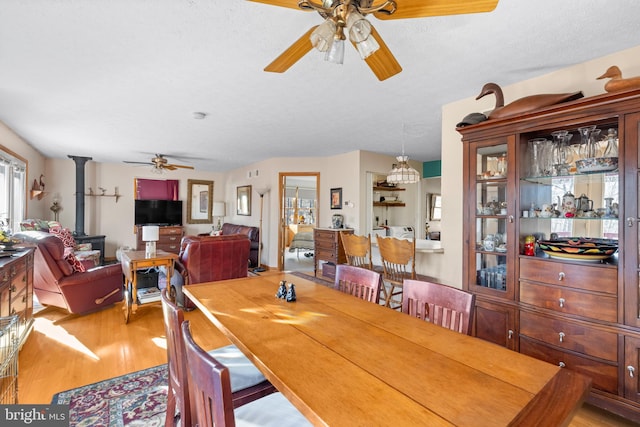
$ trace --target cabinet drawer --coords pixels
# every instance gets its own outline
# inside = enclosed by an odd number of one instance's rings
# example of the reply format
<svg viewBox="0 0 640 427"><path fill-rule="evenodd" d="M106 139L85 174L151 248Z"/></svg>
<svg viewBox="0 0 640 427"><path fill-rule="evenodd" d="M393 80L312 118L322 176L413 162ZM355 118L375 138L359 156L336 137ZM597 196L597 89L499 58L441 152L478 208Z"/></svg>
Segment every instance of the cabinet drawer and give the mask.
<svg viewBox="0 0 640 427"><path fill-rule="evenodd" d="M617 366L603 362L601 362L567 352L555 349L543 344L531 341L525 337L521 337L520 342L520 352L522 353L553 364L557 366L562 363L565 368L581 373L591 378L593 382L591 386L617 395L618 371Z"/></svg>
<svg viewBox="0 0 640 427"><path fill-rule="evenodd" d="M332 253L336 251L336 246L334 245L329 244L329 245L321 243L322 242L316 242L315 245L315 250L320 251L324 250L332 252Z"/></svg>
<svg viewBox="0 0 640 427"><path fill-rule="evenodd" d="M319 260L336 261L335 252L332 250L322 249L316 248L314 256Z"/></svg>
<svg viewBox="0 0 640 427"><path fill-rule="evenodd" d="M11 293L8 286L6 287L0 287L0 317L4 317L9 316L10 312L10 297Z"/></svg>
<svg viewBox="0 0 640 427"><path fill-rule="evenodd" d="M25 288L23 291L16 294L12 294L11 300L10 304L12 305L10 310L12 315L15 314L19 315L24 313L28 307L27 300L28 295Z"/></svg>
<svg viewBox="0 0 640 427"><path fill-rule="evenodd" d="M177 227L167 226L165 227L160 227L159 231L159 235L160 235L162 239L162 236L173 235L177 235L181 236L183 232L183 228L181 227Z"/></svg>
<svg viewBox="0 0 640 427"><path fill-rule="evenodd" d="M180 242L172 243L166 243L158 242L157 247L157 249L162 250L164 251L178 254L180 250Z"/></svg>
<svg viewBox="0 0 640 427"><path fill-rule="evenodd" d="M617 349L617 334L577 324L564 320L545 317L537 314L521 311L520 316L520 334L558 347L614 362L618 360Z"/></svg>
<svg viewBox="0 0 640 427"><path fill-rule="evenodd" d="M543 308L553 310L559 313L578 315L598 320L613 322L617 322L617 298L611 295L582 292L566 288L555 286L551 286L526 282L520 282L520 301L526 303Z"/></svg>
<svg viewBox="0 0 640 427"><path fill-rule="evenodd" d="M593 266L564 263L541 259L522 257L520 260L520 278L527 280L593 291L617 294L617 269L605 266Z"/></svg>
<svg viewBox="0 0 640 427"><path fill-rule="evenodd" d="M175 235L170 235L160 236L159 243L162 244L179 244L181 240L182 236L181 235L177 235L173 234Z"/></svg>

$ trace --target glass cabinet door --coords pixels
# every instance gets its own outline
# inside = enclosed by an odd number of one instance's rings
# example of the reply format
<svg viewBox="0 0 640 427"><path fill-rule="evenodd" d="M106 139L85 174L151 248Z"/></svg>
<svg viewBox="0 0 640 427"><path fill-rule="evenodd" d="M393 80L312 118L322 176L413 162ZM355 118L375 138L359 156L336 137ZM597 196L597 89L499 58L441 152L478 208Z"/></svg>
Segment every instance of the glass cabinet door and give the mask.
<svg viewBox="0 0 640 427"><path fill-rule="evenodd" d="M469 288L475 292L497 294L506 298L513 298L513 287L508 260L511 256L509 248L513 247L512 239L514 227L513 222L513 210L515 206L513 199L513 185L508 177L514 175L508 168L510 155L507 140L479 143L472 148L475 154L471 156L471 170L476 170L476 175L471 177L471 193L474 198L473 211L469 213L473 223L470 228L472 231L469 237Z"/></svg>
<svg viewBox="0 0 640 427"><path fill-rule="evenodd" d="M640 112L624 116L625 126L623 151L620 152L620 157L625 159L624 217L619 219L625 223L621 225L621 230L624 234L624 246L623 250L624 262L624 275L625 293L624 308L625 316L624 323L631 326L640 327L640 201Z"/></svg>

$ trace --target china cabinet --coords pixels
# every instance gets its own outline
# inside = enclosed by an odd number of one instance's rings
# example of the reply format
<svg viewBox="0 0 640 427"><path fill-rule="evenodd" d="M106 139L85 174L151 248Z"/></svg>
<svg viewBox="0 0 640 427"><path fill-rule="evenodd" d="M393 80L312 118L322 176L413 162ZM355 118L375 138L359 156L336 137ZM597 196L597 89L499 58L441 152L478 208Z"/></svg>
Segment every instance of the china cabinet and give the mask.
<svg viewBox="0 0 640 427"><path fill-rule="evenodd" d="M584 98L549 107L515 117L491 120L458 129L462 136L464 155L464 288L476 294L475 336L586 375L593 379L589 402L640 422L640 241L638 225L640 218L639 194L640 158L640 90Z"/></svg>

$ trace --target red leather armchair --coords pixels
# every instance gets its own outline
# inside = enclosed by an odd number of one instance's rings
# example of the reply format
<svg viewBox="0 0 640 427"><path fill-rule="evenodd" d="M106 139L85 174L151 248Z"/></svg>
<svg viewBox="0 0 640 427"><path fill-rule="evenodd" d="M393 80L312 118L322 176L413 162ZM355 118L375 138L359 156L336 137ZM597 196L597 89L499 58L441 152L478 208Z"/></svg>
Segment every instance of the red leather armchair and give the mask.
<svg viewBox="0 0 640 427"><path fill-rule="evenodd" d="M176 270L183 278L184 285L244 277L248 276L248 262L250 247L250 240L246 234L234 234L232 235L210 236L186 236L182 238L179 258L176 264ZM192 303L184 300L180 286L175 286L172 290L175 294L177 303L183 305L187 308L193 308Z"/></svg>
<svg viewBox="0 0 640 427"><path fill-rule="evenodd" d="M258 267L259 238L260 231L258 227L226 223L222 224L222 234L225 235L244 234L249 238L250 242L249 263L249 267Z"/></svg>
<svg viewBox="0 0 640 427"><path fill-rule="evenodd" d="M123 296L123 276L120 264L95 267L84 272L74 272L68 261L64 259L64 246L62 240L57 237L46 232L38 231L24 231L14 236L27 243L33 243L37 248L34 255L34 292L40 303L46 306L53 306L62 308L73 314L82 314L98 310L122 300Z"/></svg>

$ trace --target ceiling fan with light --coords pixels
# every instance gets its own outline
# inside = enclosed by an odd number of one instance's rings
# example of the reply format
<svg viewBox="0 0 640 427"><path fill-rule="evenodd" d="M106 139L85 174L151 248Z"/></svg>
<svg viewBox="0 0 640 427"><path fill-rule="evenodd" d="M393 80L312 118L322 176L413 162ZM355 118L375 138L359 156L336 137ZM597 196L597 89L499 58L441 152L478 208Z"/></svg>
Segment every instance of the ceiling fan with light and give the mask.
<svg viewBox="0 0 640 427"><path fill-rule="evenodd" d="M283 73L313 48L325 53L325 60L342 65L344 55L345 29L351 42L379 80L384 80L402 71L401 67L374 27L364 17L372 13L376 18L384 20L488 12L494 10L499 0L383 0L376 4L376 0L321 0L319 4L313 0L249 0L256 2L277 6L317 12L324 18L324 22L310 29L263 70L270 72Z"/></svg>
<svg viewBox="0 0 640 427"><path fill-rule="evenodd" d="M169 163L165 155L161 154L155 154L155 157L152 158L150 162L124 161L125 163L134 164L149 165L153 166L152 170L153 172L162 173L164 169L172 171L179 168L188 169L194 169L193 166L182 165Z"/></svg>

